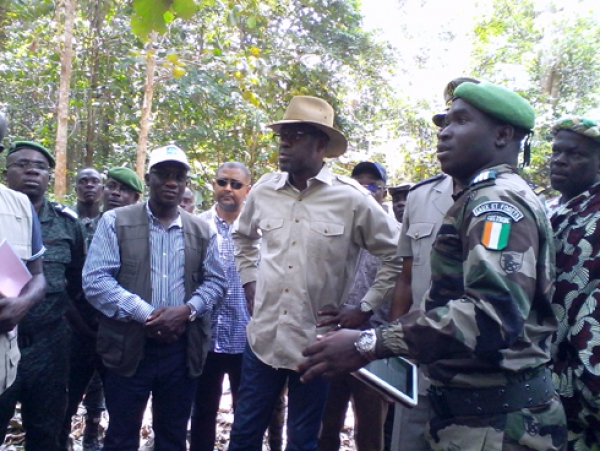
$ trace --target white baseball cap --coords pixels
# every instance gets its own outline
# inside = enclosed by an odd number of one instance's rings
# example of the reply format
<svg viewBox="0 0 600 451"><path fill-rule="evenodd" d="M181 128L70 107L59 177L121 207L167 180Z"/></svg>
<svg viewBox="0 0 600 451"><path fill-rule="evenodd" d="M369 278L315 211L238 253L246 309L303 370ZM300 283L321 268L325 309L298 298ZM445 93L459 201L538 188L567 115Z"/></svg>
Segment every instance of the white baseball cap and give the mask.
<svg viewBox="0 0 600 451"><path fill-rule="evenodd" d="M182 163L188 170L191 169L188 159L185 153L182 149L177 146L173 145L169 145L157 148L152 151L150 155L149 165L148 169L150 169L157 164L170 161Z"/></svg>

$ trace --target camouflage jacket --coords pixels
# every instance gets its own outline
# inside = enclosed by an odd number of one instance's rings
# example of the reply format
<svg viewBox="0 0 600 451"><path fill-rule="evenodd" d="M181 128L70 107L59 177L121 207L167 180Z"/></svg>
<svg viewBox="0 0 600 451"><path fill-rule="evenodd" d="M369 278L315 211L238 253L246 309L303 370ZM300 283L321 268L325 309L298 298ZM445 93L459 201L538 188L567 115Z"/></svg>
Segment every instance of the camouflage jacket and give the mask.
<svg viewBox="0 0 600 451"><path fill-rule="evenodd" d="M51 202L45 199L38 213L44 245L46 249L44 256L44 274L47 284L47 292L44 298L29 311L19 326L20 333L27 334L35 334L43 325L52 323L60 319L66 311L70 303L70 299L75 300L82 296L82 270L86 252L85 241L85 232L75 213L65 207Z"/></svg>
<svg viewBox="0 0 600 451"><path fill-rule="evenodd" d="M431 256L432 284L425 298L425 310L411 312L392 325L378 330L381 339L377 349L379 355L403 355L425 364L433 383L457 387L476 387L505 385L515 378L519 379L524 370L536 368L548 362L551 336L558 324L551 308L554 276L554 250L550 226L539 199L509 165L500 165L478 173L467 189L461 193L445 216L433 247Z"/></svg>
<svg viewBox="0 0 600 451"><path fill-rule="evenodd" d="M570 449L587 450L600 445L600 271L600 182L558 208L551 219L557 251L556 261L557 275L556 290L553 300L553 308L559 320L559 326L552 349L554 381L565 407L570 433L569 442L575 436L580 442L575 446L570 442Z"/></svg>

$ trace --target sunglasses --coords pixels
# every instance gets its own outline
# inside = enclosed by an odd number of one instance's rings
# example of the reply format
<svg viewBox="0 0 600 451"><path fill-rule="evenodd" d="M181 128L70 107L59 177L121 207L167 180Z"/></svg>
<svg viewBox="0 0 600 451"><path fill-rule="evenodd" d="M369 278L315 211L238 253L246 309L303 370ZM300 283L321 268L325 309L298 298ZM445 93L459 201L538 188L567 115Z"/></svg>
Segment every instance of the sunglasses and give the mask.
<svg viewBox="0 0 600 451"><path fill-rule="evenodd" d="M367 189L370 192L374 194L375 194L384 189L383 187L375 183L370 183L372 184L364 185L362 186Z"/></svg>
<svg viewBox="0 0 600 451"><path fill-rule="evenodd" d="M278 132L273 134L274 138L281 140L279 141L284 141L290 144L293 144L299 141L306 136L315 136L319 133L317 131L313 132L312 131L292 130L287 130Z"/></svg>
<svg viewBox="0 0 600 451"><path fill-rule="evenodd" d="M233 179L220 178L215 180L216 184L221 187L225 187L229 184L233 190L239 190L246 186L243 182Z"/></svg>

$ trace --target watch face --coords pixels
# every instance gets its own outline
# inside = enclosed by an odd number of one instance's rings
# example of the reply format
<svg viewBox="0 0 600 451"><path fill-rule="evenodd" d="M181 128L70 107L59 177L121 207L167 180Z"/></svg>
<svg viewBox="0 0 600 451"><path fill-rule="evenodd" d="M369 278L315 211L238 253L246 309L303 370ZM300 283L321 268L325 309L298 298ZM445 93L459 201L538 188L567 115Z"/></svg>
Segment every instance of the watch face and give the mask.
<svg viewBox="0 0 600 451"><path fill-rule="evenodd" d="M374 345L374 338L372 334L363 332L359 338L358 342L358 346L362 352L367 352L371 351Z"/></svg>

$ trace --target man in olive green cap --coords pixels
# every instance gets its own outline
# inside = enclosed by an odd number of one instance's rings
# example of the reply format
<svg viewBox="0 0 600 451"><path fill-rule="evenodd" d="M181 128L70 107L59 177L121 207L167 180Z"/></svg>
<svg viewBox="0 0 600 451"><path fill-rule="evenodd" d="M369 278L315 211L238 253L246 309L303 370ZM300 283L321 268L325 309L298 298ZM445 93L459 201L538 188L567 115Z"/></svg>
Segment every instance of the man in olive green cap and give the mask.
<svg viewBox="0 0 600 451"><path fill-rule="evenodd" d="M558 325L551 306L554 277L552 234L541 204L527 183L515 173L522 141L534 126L535 115L530 105L516 93L487 82L475 83L466 82L456 88L453 100L438 133L437 155L443 170L467 188L457 194L443 221L431 253L432 282L422 309L408 313L390 325L360 332L343 330L329 334L303 351L308 360L299 365L305 381L324 373L329 377L359 368L371 360L400 355L422 364L432 383L429 395L435 414L424 433L432 451L535 450L562 450L566 443L566 423L563 408L546 367L550 358L550 341Z"/></svg>
<svg viewBox="0 0 600 451"><path fill-rule="evenodd" d="M60 442L60 450L68 450L67 441L71 428L71 420L73 415L77 413L78 406L85 394L84 405L86 409L86 423L83 435L83 451L95 451L100 449L98 442L98 428L102 412L105 408L102 386L98 371L101 367L101 361L96 352L96 333L98 326L97 312L84 298L82 302L77 304L78 310L90 333L77 334L71 345L71 361L69 383L69 400ZM110 169L107 174L107 180L104 186L103 197L104 212L120 207L134 204L138 202L143 191L143 183L134 171L126 167L116 167ZM87 227L88 235L88 247L91 242L101 216L97 216Z"/></svg>
<svg viewBox="0 0 600 451"><path fill-rule="evenodd" d="M49 201L46 195L50 180L50 173L55 164L54 158L46 148L37 142L19 141L13 143L8 151L4 176L9 188L22 192L28 197L39 217L43 241L45 248L43 270L47 285L47 291L43 300L31 308L19 326L18 342L22 357L14 384L0 396L0 440L4 439L6 429L15 410L16 402L21 401L21 413L26 434L26 451L44 451L56 449L58 436L64 417L68 377L70 329L64 317L70 305L82 296L81 278L85 254L85 232L75 213L63 206Z"/></svg>
<svg viewBox="0 0 600 451"><path fill-rule="evenodd" d="M600 227L600 123L586 117L568 116L557 121L552 128L554 139L550 164L550 180L553 188L560 192L560 206L551 217L551 221L556 245L556 290L553 297L553 308L560 322L552 349L554 381L565 407L569 432L568 451L600 450L600 414L598 410L598 393L600 385L600 372L597 367L600 356L598 341L600 314L598 283L600 276L600 242L598 235Z"/></svg>

